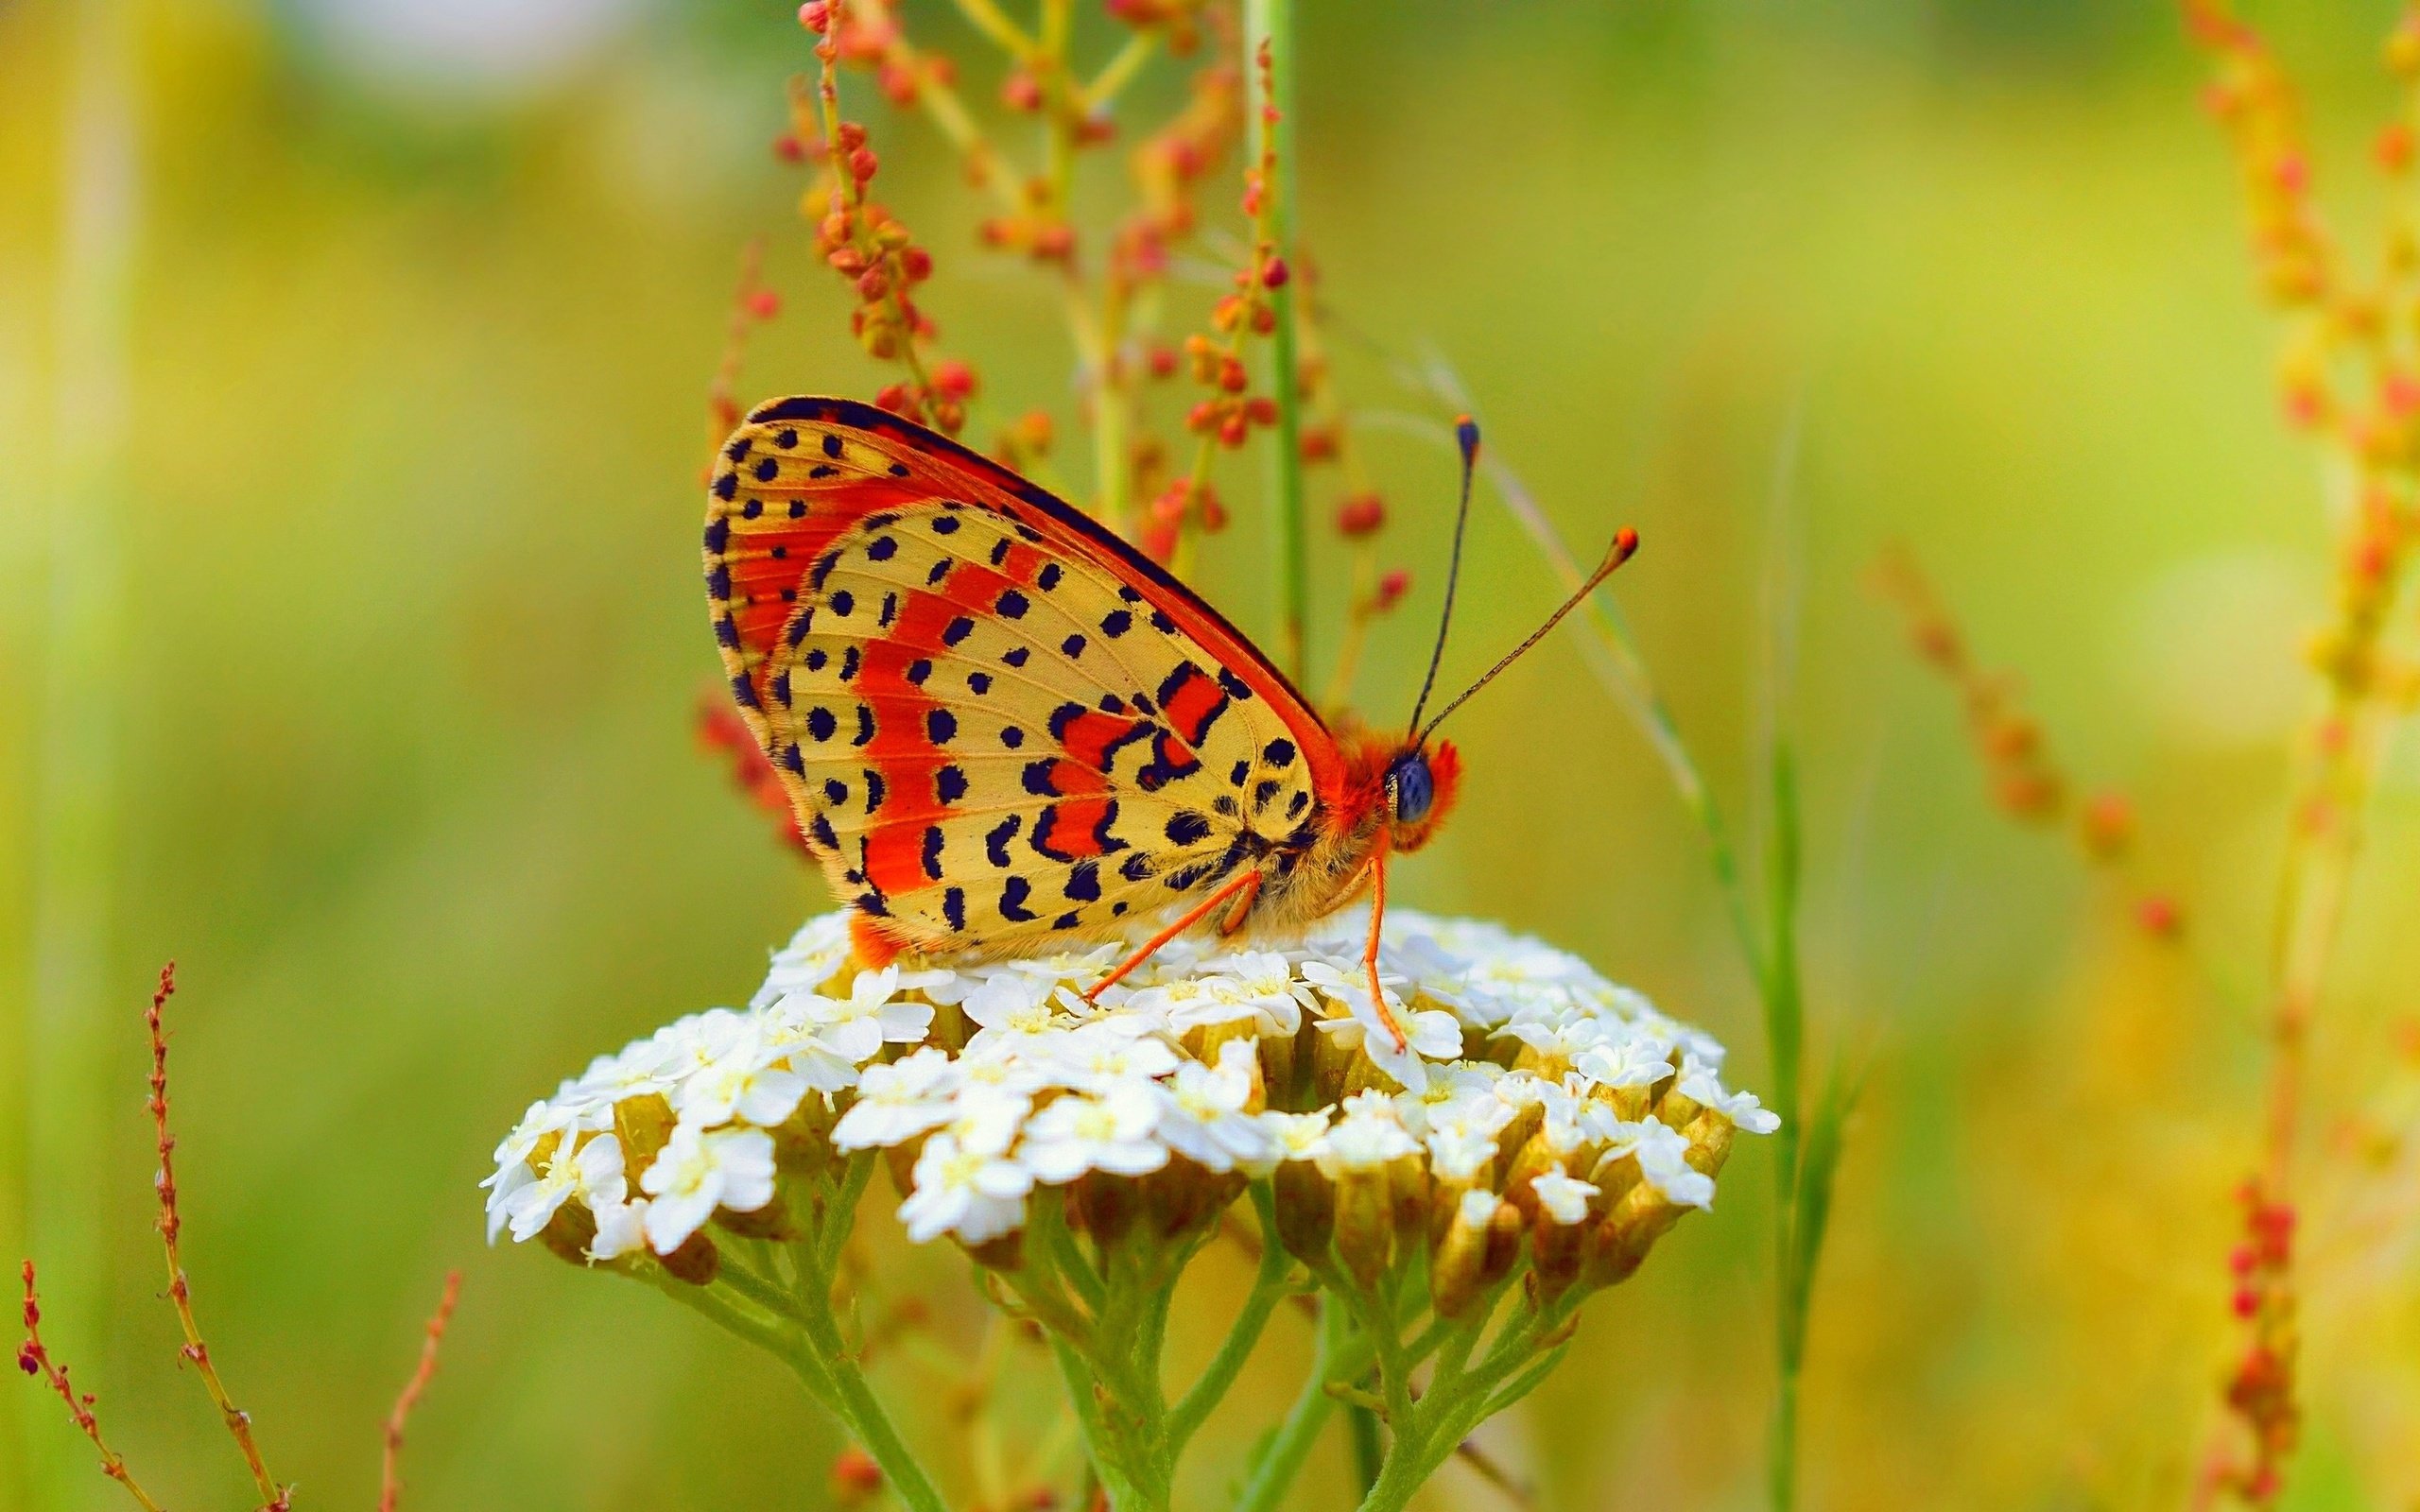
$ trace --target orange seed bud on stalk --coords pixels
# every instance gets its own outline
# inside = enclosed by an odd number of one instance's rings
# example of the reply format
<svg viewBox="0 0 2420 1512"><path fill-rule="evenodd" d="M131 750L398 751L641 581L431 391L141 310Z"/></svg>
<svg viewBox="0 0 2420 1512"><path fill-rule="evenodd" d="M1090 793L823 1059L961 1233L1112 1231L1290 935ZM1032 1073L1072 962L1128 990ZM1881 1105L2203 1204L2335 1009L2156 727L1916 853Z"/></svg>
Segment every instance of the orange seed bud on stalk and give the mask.
<svg viewBox="0 0 2420 1512"><path fill-rule="evenodd" d="M2121 854L2131 842L2134 829L2134 817L2131 806L2123 796L2116 793L2104 793L2096 796L2083 807L2081 817L2083 843L2088 852L2098 859L2110 859Z"/></svg>
<svg viewBox="0 0 2420 1512"><path fill-rule="evenodd" d="M879 1467L863 1450L852 1446L842 1450L832 1463L830 1482L835 1505L851 1508L868 1504L883 1492L884 1478Z"/></svg>
<svg viewBox="0 0 2420 1512"><path fill-rule="evenodd" d="M2390 172L2399 172L2410 165L2413 151L2413 133L2409 125L2400 122L2390 125L2380 132L2375 144L2375 154L2381 167Z"/></svg>
<svg viewBox="0 0 2420 1512"><path fill-rule="evenodd" d="M780 312L780 300L778 294L769 289L757 289L749 296L748 307L751 314L759 319L769 320Z"/></svg>
<svg viewBox="0 0 2420 1512"><path fill-rule="evenodd" d="M820 35L827 30L830 20L830 0L808 0L800 7L797 14L800 23L804 28Z"/></svg>
<svg viewBox="0 0 2420 1512"><path fill-rule="evenodd" d="M1410 575L1407 569L1398 568L1388 571L1381 578L1371 604L1372 613L1384 613L1390 611L1407 593L1410 585Z"/></svg>
<svg viewBox="0 0 2420 1512"><path fill-rule="evenodd" d="M1348 539L1362 539L1381 529L1385 522L1385 510L1382 499L1374 491L1349 496L1339 508L1338 526L1340 533Z"/></svg>
<svg viewBox="0 0 2420 1512"><path fill-rule="evenodd" d="M2135 911L2137 922L2148 934L2162 939L2173 938L2181 933L2183 925L2181 910L2172 899L2163 894L2151 894L2138 901Z"/></svg>

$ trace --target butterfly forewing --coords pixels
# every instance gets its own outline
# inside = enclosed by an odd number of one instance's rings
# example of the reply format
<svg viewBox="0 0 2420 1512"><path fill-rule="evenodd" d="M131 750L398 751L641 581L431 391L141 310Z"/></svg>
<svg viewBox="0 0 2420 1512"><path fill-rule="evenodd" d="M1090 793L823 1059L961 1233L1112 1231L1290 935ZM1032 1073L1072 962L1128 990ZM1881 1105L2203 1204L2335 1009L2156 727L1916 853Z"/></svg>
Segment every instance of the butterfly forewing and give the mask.
<svg viewBox="0 0 2420 1512"><path fill-rule="evenodd" d="M838 401L783 401L760 408L726 447L712 492L706 563L726 668L834 884L902 942L935 951L990 951L1027 946L1046 936L1099 932L1214 885L1310 824L1328 741L1308 709L1208 607L1050 496L929 435Z"/></svg>

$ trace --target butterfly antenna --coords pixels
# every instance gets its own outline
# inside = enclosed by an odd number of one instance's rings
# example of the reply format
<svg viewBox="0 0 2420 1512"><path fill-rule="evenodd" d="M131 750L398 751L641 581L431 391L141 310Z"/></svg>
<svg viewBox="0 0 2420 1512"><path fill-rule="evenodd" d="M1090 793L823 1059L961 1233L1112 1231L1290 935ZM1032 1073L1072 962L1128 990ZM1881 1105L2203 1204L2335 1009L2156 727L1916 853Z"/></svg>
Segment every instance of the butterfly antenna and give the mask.
<svg viewBox="0 0 2420 1512"><path fill-rule="evenodd" d="M1541 641L1566 616L1637 551L1638 538L1634 529L1624 527L1617 531L1603 558L1583 583L1565 599L1541 626L1454 698L1426 727L1415 725L1415 742L1425 744L1427 737L1444 719Z"/></svg>
<svg viewBox="0 0 2420 1512"><path fill-rule="evenodd" d="M1441 665L1455 602L1471 500L1474 471L1479 444L1479 431L1474 419L1464 414L1456 421L1456 435L1461 459L1461 491L1443 609L1427 671L1409 723L1409 729L1420 730L1423 713L1434 687Z"/></svg>

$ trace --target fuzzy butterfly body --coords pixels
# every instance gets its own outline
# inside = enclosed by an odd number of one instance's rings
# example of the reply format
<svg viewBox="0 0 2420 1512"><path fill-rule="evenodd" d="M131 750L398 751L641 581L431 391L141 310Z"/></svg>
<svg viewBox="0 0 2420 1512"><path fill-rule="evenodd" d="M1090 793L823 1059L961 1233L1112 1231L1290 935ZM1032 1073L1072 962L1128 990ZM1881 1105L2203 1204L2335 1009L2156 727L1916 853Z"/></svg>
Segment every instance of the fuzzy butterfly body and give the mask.
<svg viewBox="0 0 2420 1512"><path fill-rule="evenodd" d="M716 632L735 700L779 774L831 884L858 909L861 944L942 954L999 954L1123 931L1127 921L1214 897L1233 906L1227 928L1304 922L1340 905L1365 885L1383 787L1385 743L1333 733L1267 659L1193 593L1077 511L996 464L881 410L844 400L794 398L760 405L721 450L710 489L704 558ZM1439 773L1450 798L1451 756Z"/></svg>

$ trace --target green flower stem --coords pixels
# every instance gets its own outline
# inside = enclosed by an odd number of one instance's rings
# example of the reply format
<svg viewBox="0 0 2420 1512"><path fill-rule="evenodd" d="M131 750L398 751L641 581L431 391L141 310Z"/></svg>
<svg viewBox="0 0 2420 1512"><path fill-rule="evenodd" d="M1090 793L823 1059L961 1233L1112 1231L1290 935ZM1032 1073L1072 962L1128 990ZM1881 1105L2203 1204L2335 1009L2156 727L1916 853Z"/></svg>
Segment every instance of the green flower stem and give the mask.
<svg viewBox="0 0 2420 1512"><path fill-rule="evenodd" d="M1388 1416L1392 1442L1378 1473L1359 1504L1359 1512L1399 1512L1478 1425L1523 1398L1550 1374L1569 1347L1569 1325L1580 1302L1576 1294L1569 1294L1541 1309L1526 1309L1510 1317L1475 1367L1461 1368L1486 1325L1495 1298L1447 1332L1426 1395L1407 1404L1390 1387Z"/></svg>
<svg viewBox="0 0 2420 1512"><path fill-rule="evenodd" d="M1268 1182L1255 1182L1251 1193L1261 1226L1262 1250L1253 1286L1226 1339L1201 1375L1170 1413L1167 1430L1171 1452L1178 1454L1229 1390L1277 1306L1295 1292L1290 1259L1279 1244L1275 1228L1273 1197Z"/></svg>
<svg viewBox="0 0 2420 1512"><path fill-rule="evenodd" d="M821 1236L816 1246L815 1261L817 1269L827 1277L837 1274L839 1259L854 1227L854 1214L873 1172L876 1157L874 1150L867 1149L851 1154L835 1195L825 1211Z"/></svg>
<svg viewBox="0 0 2420 1512"><path fill-rule="evenodd" d="M830 1383L834 1399L830 1406L880 1468L891 1490L913 1512L948 1512L948 1506L905 1442L839 1335L837 1319L829 1308L801 1308L799 1346L792 1358L804 1381L811 1368L821 1370Z"/></svg>
<svg viewBox="0 0 2420 1512"><path fill-rule="evenodd" d="M1271 388L1278 417L1273 462L1272 520L1280 620L1278 662L1298 685L1307 685L1306 636L1309 587L1308 545L1300 438L1301 404L1294 284L1290 279L1270 292L1275 319L1271 335ZM1264 44L1270 53L1270 112L1250 111L1254 160L1273 155L1275 171L1262 187L1266 201L1261 232L1289 270L1300 268L1295 253L1297 157L1293 97L1294 57L1292 0L1246 0L1246 67L1253 67Z"/></svg>
<svg viewBox="0 0 2420 1512"><path fill-rule="evenodd" d="M1298 1475L1330 1413L1337 1404L1328 1386L1358 1380L1369 1368L1374 1357L1367 1340L1352 1327L1349 1313L1331 1291L1322 1298L1320 1334L1313 1367L1284 1419L1253 1464L1234 1512L1272 1512Z"/></svg>
<svg viewBox="0 0 2420 1512"><path fill-rule="evenodd" d="M735 1260L727 1249L716 1272L716 1284L727 1286L759 1308L777 1316L796 1321L804 1310L792 1295L775 1282Z"/></svg>
<svg viewBox="0 0 2420 1512"><path fill-rule="evenodd" d="M781 1322L762 1315L752 1307L709 1287L700 1287L679 1280L650 1264L644 1273L626 1272L648 1282L672 1300L703 1316L745 1342L786 1359L787 1344Z"/></svg>

